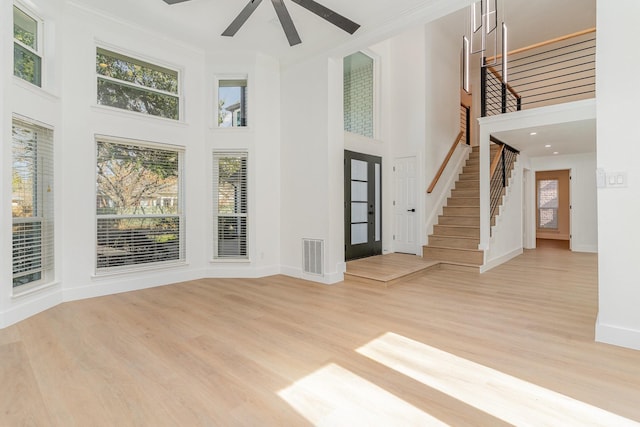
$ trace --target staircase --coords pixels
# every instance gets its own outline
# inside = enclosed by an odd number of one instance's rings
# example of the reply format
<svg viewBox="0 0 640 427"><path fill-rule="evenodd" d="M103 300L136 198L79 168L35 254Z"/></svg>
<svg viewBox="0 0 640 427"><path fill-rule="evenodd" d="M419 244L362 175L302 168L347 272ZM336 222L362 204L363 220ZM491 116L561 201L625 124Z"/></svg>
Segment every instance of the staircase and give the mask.
<svg viewBox="0 0 640 427"><path fill-rule="evenodd" d="M434 227L434 232L429 236L427 245L423 247L423 257L432 260L437 260L445 264L453 264L477 268L484 264L484 251L478 249L480 238L479 166L479 147L473 147L468 159L443 210L443 214L439 216L438 222ZM497 144L491 144L491 160L501 148ZM495 224L495 218L491 217L491 225ZM512 174L510 168L508 175Z"/></svg>

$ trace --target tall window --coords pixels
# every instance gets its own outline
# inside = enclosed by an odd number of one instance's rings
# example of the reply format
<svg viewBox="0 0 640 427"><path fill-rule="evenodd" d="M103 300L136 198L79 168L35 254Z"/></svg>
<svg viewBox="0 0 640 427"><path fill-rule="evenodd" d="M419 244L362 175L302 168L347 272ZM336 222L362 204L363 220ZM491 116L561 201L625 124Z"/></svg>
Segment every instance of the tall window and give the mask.
<svg viewBox="0 0 640 427"><path fill-rule="evenodd" d="M226 128L231 127L247 127L247 78L242 79L226 79L218 81L218 126Z"/></svg>
<svg viewBox="0 0 640 427"><path fill-rule="evenodd" d="M182 151L141 145L131 143L98 139L97 145L97 270L125 269L161 263L183 261L185 257L183 244L184 224L181 178Z"/></svg>
<svg viewBox="0 0 640 427"><path fill-rule="evenodd" d="M41 23L19 7L13 6L13 13L14 54L14 75L37 86L41 86L42 82L42 52L40 36Z"/></svg>
<svg viewBox="0 0 640 427"><path fill-rule="evenodd" d="M213 158L214 204L214 259L248 259L247 244L247 215L248 211L247 182L247 152L234 153L222 152L215 152Z"/></svg>
<svg viewBox="0 0 640 427"><path fill-rule="evenodd" d="M552 179L548 180L538 180L538 229L550 229L554 230L558 229L559 186L559 181L556 179Z"/></svg>
<svg viewBox="0 0 640 427"><path fill-rule="evenodd" d="M371 138L374 138L374 105L375 101L374 94L374 59L361 52L358 52L344 58L343 62L344 78L343 96L344 104L344 130Z"/></svg>
<svg viewBox="0 0 640 427"><path fill-rule="evenodd" d="M13 288L31 284L45 283L53 280L54 257L53 196L53 131L49 129L21 120L14 119L12 129L12 211L13 223L12 242Z"/></svg>
<svg viewBox="0 0 640 427"><path fill-rule="evenodd" d="M149 63L100 48L97 48L96 59L97 83L97 104L177 120L179 119L180 94L179 76L177 71Z"/></svg>

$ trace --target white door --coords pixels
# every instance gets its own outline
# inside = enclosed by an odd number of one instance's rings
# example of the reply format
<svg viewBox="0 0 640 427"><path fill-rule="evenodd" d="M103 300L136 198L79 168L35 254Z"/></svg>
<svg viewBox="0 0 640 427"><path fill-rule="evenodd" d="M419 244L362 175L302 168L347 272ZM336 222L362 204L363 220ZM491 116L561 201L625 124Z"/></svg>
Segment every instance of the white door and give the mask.
<svg viewBox="0 0 640 427"><path fill-rule="evenodd" d="M394 183L395 187L394 206L394 248L395 252L418 254L418 240L417 183L417 164L416 157L405 157L403 158L396 158L394 166Z"/></svg>

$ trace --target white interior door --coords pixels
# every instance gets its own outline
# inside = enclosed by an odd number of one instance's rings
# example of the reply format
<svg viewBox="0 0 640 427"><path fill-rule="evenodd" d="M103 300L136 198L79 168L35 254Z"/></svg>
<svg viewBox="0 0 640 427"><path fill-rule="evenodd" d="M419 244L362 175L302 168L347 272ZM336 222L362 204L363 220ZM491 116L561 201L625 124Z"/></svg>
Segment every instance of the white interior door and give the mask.
<svg viewBox="0 0 640 427"><path fill-rule="evenodd" d="M394 184L395 188L394 205L394 248L395 252L418 254L418 214L417 210L418 206L417 201L417 164L416 157L410 157L396 158L394 166Z"/></svg>

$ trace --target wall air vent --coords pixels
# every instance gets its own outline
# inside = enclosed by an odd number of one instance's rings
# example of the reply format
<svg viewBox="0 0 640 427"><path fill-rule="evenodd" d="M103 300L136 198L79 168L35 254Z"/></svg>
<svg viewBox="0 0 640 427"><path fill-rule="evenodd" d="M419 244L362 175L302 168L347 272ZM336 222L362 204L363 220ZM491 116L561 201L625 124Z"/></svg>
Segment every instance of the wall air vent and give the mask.
<svg viewBox="0 0 640 427"><path fill-rule="evenodd" d="M323 264L324 242L323 240L309 239L304 238L303 241L303 273L309 274L323 276Z"/></svg>

